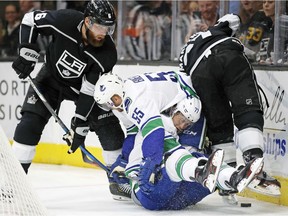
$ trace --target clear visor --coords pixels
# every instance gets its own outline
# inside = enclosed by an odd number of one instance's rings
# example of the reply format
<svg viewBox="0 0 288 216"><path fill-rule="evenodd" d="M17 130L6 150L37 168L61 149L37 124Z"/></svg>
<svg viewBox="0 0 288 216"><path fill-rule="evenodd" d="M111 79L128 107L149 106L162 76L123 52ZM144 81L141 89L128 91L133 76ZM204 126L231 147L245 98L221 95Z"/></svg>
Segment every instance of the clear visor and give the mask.
<svg viewBox="0 0 288 216"><path fill-rule="evenodd" d="M89 30L93 32L94 34L99 35L97 34L112 35L114 32L115 28L115 24L114 24L111 26L105 26L97 23L94 19L90 17L91 18L89 18L91 22L89 26L88 25Z"/></svg>
<svg viewBox="0 0 288 216"><path fill-rule="evenodd" d="M179 115L178 119L179 117L179 123L182 127L182 129L185 129L193 124L193 122L192 122L185 117L180 111L178 111Z"/></svg>

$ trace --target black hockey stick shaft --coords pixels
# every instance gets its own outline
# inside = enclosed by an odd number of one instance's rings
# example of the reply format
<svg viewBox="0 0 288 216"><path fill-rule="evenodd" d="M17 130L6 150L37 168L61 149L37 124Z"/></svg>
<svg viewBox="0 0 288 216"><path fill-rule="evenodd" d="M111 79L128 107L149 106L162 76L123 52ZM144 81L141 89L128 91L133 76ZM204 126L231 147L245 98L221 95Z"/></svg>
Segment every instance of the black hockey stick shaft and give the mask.
<svg viewBox="0 0 288 216"><path fill-rule="evenodd" d="M39 90L32 79L30 75L29 74L28 80L30 83L30 84L43 103L48 110L57 122L65 132L66 133L68 133L70 131L54 110L48 102L44 96ZM95 164L99 166L104 170L109 173L109 169L100 161L88 151L85 147L85 146L80 145L79 149L80 148L81 149L83 161L90 164Z"/></svg>

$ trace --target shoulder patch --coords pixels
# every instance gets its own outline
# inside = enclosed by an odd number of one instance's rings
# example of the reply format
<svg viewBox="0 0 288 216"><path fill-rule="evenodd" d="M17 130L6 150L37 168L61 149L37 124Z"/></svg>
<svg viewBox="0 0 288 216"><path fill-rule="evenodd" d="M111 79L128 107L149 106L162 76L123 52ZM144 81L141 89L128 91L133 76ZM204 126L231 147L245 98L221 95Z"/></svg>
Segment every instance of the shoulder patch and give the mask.
<svg viewBox="0 0 288 216"><path fill-rule="evenodd" d="M127 114L129 110L129 108L132 102L131 97L130 99L129 97L125 99L124 102L124 107Z"/></svg>

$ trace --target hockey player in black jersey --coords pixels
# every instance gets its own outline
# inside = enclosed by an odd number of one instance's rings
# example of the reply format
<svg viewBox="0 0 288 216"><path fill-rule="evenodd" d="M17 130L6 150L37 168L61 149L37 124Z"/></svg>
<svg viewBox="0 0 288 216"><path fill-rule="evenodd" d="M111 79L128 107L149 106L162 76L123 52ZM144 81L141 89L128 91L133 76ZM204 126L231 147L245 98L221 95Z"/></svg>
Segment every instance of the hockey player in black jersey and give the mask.
<svg viewBox="0 0 288 216"><path fill-rule="evenodd" d="M237 127L238 131L235 141L242 153L244 162L247 163L255 158L263 157L263 127L264 123L262 103L259 92L257 81L252 67L243 51L243 46L237 38L233 37L240 24L240 18L232 14L227 14L218 20L217 23L206 31L197 33L191 36L189 40L182 50L179 59L180 72L183 72L191 76L192 84L200 98L203 106L203 111L207 121L207 135L212 144L212 150L217 148L225 150L225 158L226 162L231 163L236 161L236 150L233 138L234 136L234 125ZM272 195L274 189L279 190L280 186L279 182L275 179L268 178L264 171L254 180L258 182L254 189L258 188L262 192L266 190L267 193L272 188ZM273 184L274 186L269 188Z"/></svg>
<svg viewBox="0 0 288 216"><path fill-rule="evenodd" d="M39 56L39 49L35 43L37 38L38 34L52 36L52 40L49 45L46 51L46 60L34 81L36 85L49 103L55 110L59 111L60 105L63 100L70 100L74 101L76 106L75 115L71 121L71 131L63 137L70 147L67 153L74 153L79 146L84 144L85 138L89 130L95 131L98 136L103 149L103 156L107 165L111 165L116 159L121 150L124 135L118 120L111 112L105 112L98 107L93 99L94 87L99 77L104 73L111 71L117 60L117 52L111 36L114 30L116 17L112 5L107 0L92 0L88 3L84 14L74 10L40 11L35 11L25 14L21 24L19 54L18 58L13 62L12 66L21 80L29 76L38 60ZM51 115L32 88L30 87L27 94L21 111L22 117L15 130L13 148L15 153L26 173L30 165L35 154L35 148L39 141L43 130ZM111 183L110 188L114 194L130 197L129 193L118 194L122 191L117 185Z"/></svg>

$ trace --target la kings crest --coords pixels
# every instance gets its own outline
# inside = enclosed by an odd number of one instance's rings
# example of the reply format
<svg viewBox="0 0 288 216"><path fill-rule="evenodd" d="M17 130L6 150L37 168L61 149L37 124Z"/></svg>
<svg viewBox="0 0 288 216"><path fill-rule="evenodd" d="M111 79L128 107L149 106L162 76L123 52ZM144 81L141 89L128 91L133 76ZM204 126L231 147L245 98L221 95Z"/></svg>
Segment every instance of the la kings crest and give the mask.
<svg viewBox="0 0 288 216"><path fill-rule="evenodd" d="M66 50L64 50L64 51L60 57L56 64L56 67L59 73L62 77L67 79L72 78L76 78L80 76L84 70L87 64L81 61L75 57L70 53Z"/></svg>

